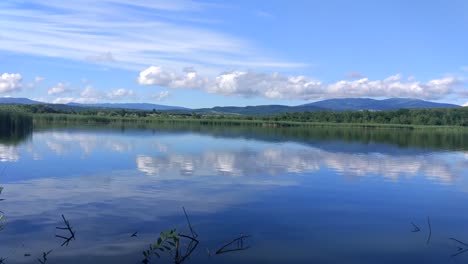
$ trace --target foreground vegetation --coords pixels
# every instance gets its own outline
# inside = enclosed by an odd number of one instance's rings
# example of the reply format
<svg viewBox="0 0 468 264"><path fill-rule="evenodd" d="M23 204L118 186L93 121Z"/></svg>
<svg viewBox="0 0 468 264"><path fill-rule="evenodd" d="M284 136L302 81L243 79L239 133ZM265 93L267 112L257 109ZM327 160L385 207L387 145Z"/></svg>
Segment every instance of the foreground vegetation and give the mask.
<svg viewBox="0 0 468 264"><path fill-rule="evenodd" d="M28 136L32 132L33 126L33 120L31 115L27 113L23 112L13 111L0 111L0 143L15 143L19 142Z"/></svg>

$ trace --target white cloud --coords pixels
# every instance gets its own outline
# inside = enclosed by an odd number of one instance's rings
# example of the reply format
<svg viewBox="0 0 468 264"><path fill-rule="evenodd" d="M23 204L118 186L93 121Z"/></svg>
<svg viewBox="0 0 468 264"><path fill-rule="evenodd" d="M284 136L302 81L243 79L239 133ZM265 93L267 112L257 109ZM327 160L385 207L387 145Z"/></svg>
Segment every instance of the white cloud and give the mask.
<svg viewBox="0 0 468 264"><path fill-rule="evenodd" d="M35 83L40 83L45 80L45 78L41 76L36 76L34 80Z"/></svg>
<svg viewBox="0 0 468 264"><path fill-rule="evenodd" d="M158 101L160 101L166 98L170 95L170 92L168 91L162 91L153 96L154 99Z"/></svg>
<svg viewBox="0 0 468 264"><path fill-rule="evenodd" d="M17 73L3 73L0 77L0 93L5 93L9 92L18 91L22 86L22 78L21 74Z"/></svg>
<svg viewBox="0 0 468 264"><path fill-rule="evenodd" d="M60 97L55 99L51 102L54 104L66 104L74 101L75 98L71 97Z"/></svg>
<svg viewBox="0 0 468 264"><path fill-rule="evenodd" d="M347 78L354 79L360 79L366 77L361 74L357 72L348 72L346 75Z"/></svg>
<svg viewBox="0 0 468 264"><path fill-rule="evenodd" d="M238 66L283 68L304 67L303 63L288 62L269 58L260 50L246 40L206 27L203 10L215 6L208 4L202 4L191 1L141 1L119 0L97 1L53 1L29 0L30 5L25 5L19 0L12 0L7 4L3 4L0 9L0 31L2 35L0 50L43 56L56 57L80 61L87 60L102 62L113 62L112 66L130 69L138 69L149 64L157 64L173 67L180 67L189 63L198 66L199 71L218 71L227 67Z"/></svg>
<svg viewBox="0 0 468 264"><path fill-rule="evenodd" d="M112 53L108 52L103 53L90 56L87 56L85 59L89 61L95 62L106 63L114 62L116 61Z"/></svg>
<svg viewBox="0 0 468 264"><path fill-rule="evenodd" d="M137 82L141 85L154 85L172 88L201 88L205 86L208 80L201 78L193 68L184 68L183 74L176 74L176 73L164 70L162 67L154 66L150 66L150 67L141 72L140 73Z"/></svg>
<svg viewBox="0 0 468 264"><path fill-rule="evenodd" d="M86 98L98 98L102 97L102 94L92 86L91 85L87 85L84 90L80 93L80 96Z"/></svg>
<svg viewBox="0 0 468 264"><path fill-rule="evenodd" d="M135 94L133 90L119 89L117 89L112 91L107 94L107 98L111 100L118 100L130 97L133 97Z"/></svg>
<svg viewBox="0 0 468 264"><path fill-rule="evenodd" d="M135 96L135 92L132 90L122 89L118 89L105 93L95 89L92 85L88 85L81 91L77 97L60 97L53 100L53 103L60 104L65 104L73 102L75 103L90 104L98 103L104 100L119 100Z"/></svg>
<svg viewBox="0 0 468 264"><path fill-rule="evenodd" d="M274 17L271 13L264 11L258 11L255 13L258 17L267 18L274 18Z"/></svg>
<svg viewBox="0 0 468 264"><path fill-rule="evenodd" d="M67 92L68 92L72 89L70 89L68 84L62 83L61 82L56 85L48 90L48 95L54 95L61 94Z"/></svg>
<svg viewBox="0 0 468 264"><path fill-rule="evenodd" d="M464 107L468 107L468 102L464 103L466 104L463 104Z"/></svg>
<svg viewBox="0 0 468 264"><path fill-rule="evenodd" d="M213 78L202 77L193 69L179 73L166 70L157 66L151 66L140 73L137 82L142 85L154 85L171 88L194 88L222 95L237 95L247 97L258 96L273 99L295 99L308 100L324 98L355 97L407 97L427 99L441 99L453 93L455 87L462 82L454 77L447 77L440 79L435 79L425 82L421 82L413 80L403 80L401 75L397 74L382 80L371 80L367 78L362 78L354 80L341 80L330 84L326 84L303 75L287 76L275 72L269 74L250 71L234 71L222 73Z"/></svg>

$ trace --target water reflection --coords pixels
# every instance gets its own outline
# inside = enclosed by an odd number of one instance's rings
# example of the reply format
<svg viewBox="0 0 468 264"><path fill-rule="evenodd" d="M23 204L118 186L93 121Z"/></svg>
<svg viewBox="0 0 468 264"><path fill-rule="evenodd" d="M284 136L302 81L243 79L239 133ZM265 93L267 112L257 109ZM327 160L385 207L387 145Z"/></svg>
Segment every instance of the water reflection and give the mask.
<svg viewBox="0 0 468 264"><path fill-rule="evenodd" d="M0 162L14 162L19 160L19 154L16 147L14 146L9 146L0 144Z"/></svg>
<svg viewBox="0 0 468 264"><path fill-rule="evenodd" d="M321 149L308 147L295 149L279 148L270 148L258 150L244 149L246 150L228 152L224 151L208 151L193 155L183 155L175 154L159 157L153 157L142 155L137 156L136 163L139 170L149 175L167 179L179 176L200 176L219 175L242 176L269 175L273 176L288 173L300 173L317 171L323 168L333 169L341 175L353 177L370 176L381 176L393 180L397 180L401 177L408 177L420 175L436 180L441 183L451 183L464 172L468 170L468 163L459 155L453 155L453 159L448 160L446 156L437 154L405 156L395 156L379 153L355 154L325 151Z"/></svg>
<svg viewBox="0 0 468 264"><path fill-rule="evenodd" d="M468 209L465 174L468 169L467 152L430 150L418 148L404 148L391 144L351 142L336 140L254 140L251 135L244 138L233 136L214 137L206 134L176 133L143 130L111 131L68 129L36 132L30 140L18 145L0 145L0 162L14 162L0 184L5 188L1 210L7 217L5 228L0 235L0 257L8 255L11 263L35 263L35 259L24 259L24 252L30 252L35 257L45 250L55 247L54 228L61 222L60 215L64 213L77 229L77 240L66 250L53 251L56 263L115 263L119 261L135 263L156 233L186 223L180 209L183 205L193 213L198 232L216 242L243 232L254 235L254 244L251 252L220 261L233 263L286 262L293 260L300 263L320 262L327 263L364 263L362 256L371 252L368 263L375 263L387 259L396 252L420 253L418 244L408 242L404 236L410 221L419 216L433 215L438 234L454 232L451 228L466 222L468 216L459 213ZM285 243L293 245L295 251L285 251L282 258L274 259L267 252L280 252ZM202 255L194 257L193 263L220 263L216 260L206 260ZM438 257L426 263L439 263L444 252L431 248ZM129 240L129 235L139 230L139 240ZM468 235L463 228L455 228L461 230L459 236ZM83 261L81 256L90 256ZM217 247L215 243L206 247ZM430 209L426 204L430 200ZM396 262L403 263L400 258Z"/></svg>
<svg viewBox="0 0 468 264"><path fill-rule="evenodd" d="M320 142L308 145L291 143L283 143L275 145L262 144L252 145L245 144L225 149L216 146L216 141L223 141L207 137L202 137L197 147L186 153L177 150L177 146L183 145L183 142L174 142L164 143L164 137L157 141L150 133L138 138L134 138L129 134L98 134L81 131L68 132L60 131L34 134L34 142L27 143L27 149L22 155L29 153L33 159L38 159L44 152L44 145L54 153L61 156L78 149L85 155L105 151L134 155L137 169L146 174L162 179L172 179L199 176L225 175L230 176L281 175L287 173L308 173L318 171L322 169L331 169L344 176L352 177L373 176L381 176L391 180L397 180L402 177L423 176L441 183L453 183L464 171L468 171L468 164L465 152L434 152L396 148L388 145L361 145L352 143L344 144L337 144ZM0 162L14 162L20 160L20 153L17 146L0 145ZM208 147L200 148L206 142ZM175 145L175 149L171 149L170 144ZM150 151L142 153L142 149Z"/></svg>

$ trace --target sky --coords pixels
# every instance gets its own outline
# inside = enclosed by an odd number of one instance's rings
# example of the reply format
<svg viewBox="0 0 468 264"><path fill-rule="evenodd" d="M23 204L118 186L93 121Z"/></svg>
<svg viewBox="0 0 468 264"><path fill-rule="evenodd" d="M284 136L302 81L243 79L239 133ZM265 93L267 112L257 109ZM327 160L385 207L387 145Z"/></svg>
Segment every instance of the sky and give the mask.
<svg viewBox="0 0 468 264"><path fill-rule="evenodd" d="M413 98L468 105L468 0L450 0L314 1L271 1L255 0L241 1L139 0L77 0L73 1L53 0L1 0L0 5L0 97L25 97L41 101L55 103L143 102L196 108L232 105L238 106L268 104L298 105L330 98L366 97L379 99L395 97Z"/></svg>

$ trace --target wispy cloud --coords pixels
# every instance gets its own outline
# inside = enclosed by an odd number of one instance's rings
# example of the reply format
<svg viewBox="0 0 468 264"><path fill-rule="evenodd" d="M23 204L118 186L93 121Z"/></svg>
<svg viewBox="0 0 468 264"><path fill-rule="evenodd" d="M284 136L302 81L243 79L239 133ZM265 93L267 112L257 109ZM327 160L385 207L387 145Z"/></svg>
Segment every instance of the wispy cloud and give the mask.
<svg viewBox="0 0 468 264"><path fill-rule="evenodd" d="M48 90L48 95L55 95L64 93L72 91L72 90L67 83L61 83L61 82L56 85L52 87Z"/></svg>
<svg viewBox="0 0 468 264"><path fill-rule="evenodd" d="M123 88L119 89L113 90L108 93L107 94L107 98L111 100L116 100L127 99L131 97L135 96L135 92L133 90L121 89Z"/></svg>
<svg viewBox="0 0 468 264"><path fill-rule="evenodd" d="M356 72L355 72L348 72L346 75L347 78L354 79L360 79L365 77L360 73Z"/></svg>
<svg viewBox="0 0 468 264"><path fill-rule="evenodd" d="M161 101L166 98L170 95L170 92L168 91L162 91L158 93L153 96L153 98L157 101Z"/></svg>
<svg viewBox="0 0 468 264"><path fill-rule="evenodd" d="M115 89L105 93L95 88L91 85L87 85L77 96L61 97L56 98L52 100L52 103L61 104L65 104L73 102L76 103L91 104L109 100L110 101L116 101L133 98L137 95L133 90L129 89L122 89L124 88ZM49 95L55 95L60 93L53 94L49 93Z"/></svg>
<svg viewBox="0 0 468 264"><path fill-rule="evenodd" d="M434 79L426 82L404 79L398 74L382 80L371 80L367 78L362 78L354 80L343 80L328 84L313 79L309 77L300 75L294 76L286 76L279 73L263 73L247 71L238 71L224 72L213 78L199 75L192 67L189 71L175 72L169 71L157 66L151 66L140 73L137 80L140 85L153 85L171 88L178 88L199 89L209 92L228 96L233 95L248 97L258 96L273 99L297 99L308 100L324 98L349 97L407 97L429 99L441 99L455 92L455 89L462 81L454 77L447 77L440 79Z"/></svg>
<svg viewBox="0 0 468 264"><path fill-rule="evenodd" d="M194 65L201 70L223 70L227 67L247 67L278 68L301 67L305 64L270 59L266 56L261 56L262 52L248 41L207 28L203 22L187 22L187 18L199 18L205 8L213 8L208 4L182 0L170 1L132 1L128 0L80 1L65 1L53 0L47 1L31 0L27 6L23 1L13 0L0 3L0 32L2 32L1 50L44 56L48 56L83 61L89 61L105 64L112 63L112 66L138 70L149 65L163 65L167 67L181 68L187 65Z"/></svg>
<svg viewBox="0 0 468 264"><path fill-rule="evenodd" d="M108 52L103 53L89 56L85 58L87 60L92 62L96 62L101 63L99 62L106 63L114 62L116 61L112 53Z"/></svg>
<svg viewBox="0 0 468 264"><path fill-rule="evenodd" d="M273 14L270 13L265 11L258 11L255 13L258 17L269 18L274 18Z"/></svg>

